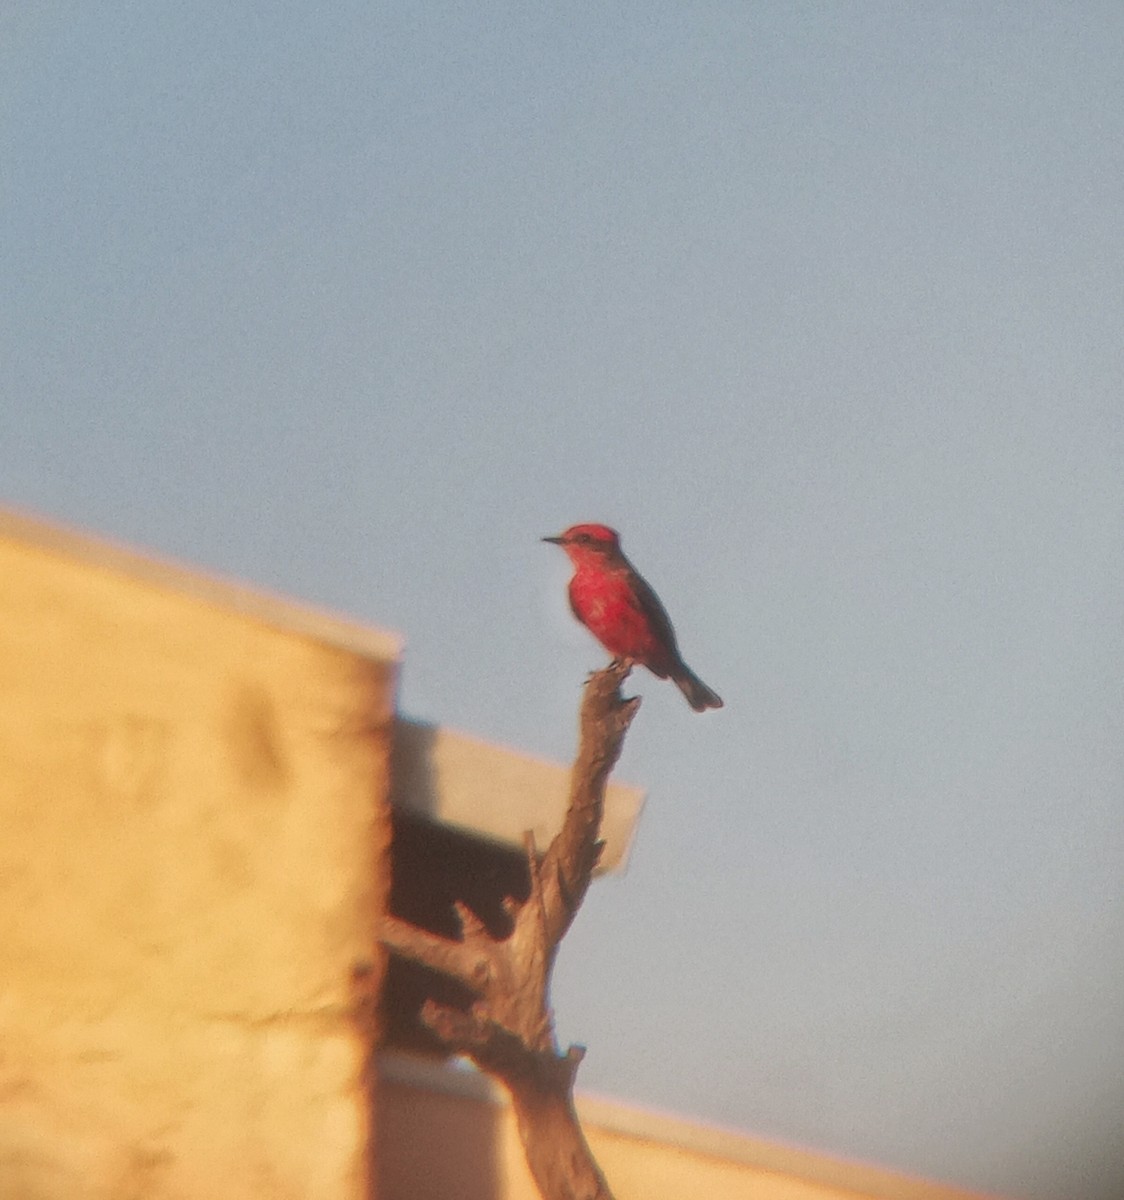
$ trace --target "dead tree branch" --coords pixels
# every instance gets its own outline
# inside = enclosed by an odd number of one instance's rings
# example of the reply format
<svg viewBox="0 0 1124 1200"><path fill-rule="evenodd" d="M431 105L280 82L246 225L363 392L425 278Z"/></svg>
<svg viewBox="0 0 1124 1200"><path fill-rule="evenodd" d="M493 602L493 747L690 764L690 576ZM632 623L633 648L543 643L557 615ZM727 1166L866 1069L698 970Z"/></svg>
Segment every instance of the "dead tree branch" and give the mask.
<svg viewBox="0 0 1124 1200"><path fill-rule="evenodd" d="M622 699L619 688L630 668L615 662L588 679L581 706L579 748L571 777L569 804L563 827L540 858L530 834L525 839L531 893L522 904L508 897L504 903L514 926L509 937L495 941L467 906L456 905L461 935L456 941L431 934L395 917L386 918L381 938L389 950L462 983L475 998L468 1011L429 1001L422 1007L422 1019L451 1053L465 1055L508 1087L531 1172L544 1200L611 1200L609 1189L585 1142L572 1102L573 1081L584 1050L573 1046L563 1055L557 1049L549 1000L550 977L559 944L583 900L601 852L599 837L606 786L640 699Z"/></svg>

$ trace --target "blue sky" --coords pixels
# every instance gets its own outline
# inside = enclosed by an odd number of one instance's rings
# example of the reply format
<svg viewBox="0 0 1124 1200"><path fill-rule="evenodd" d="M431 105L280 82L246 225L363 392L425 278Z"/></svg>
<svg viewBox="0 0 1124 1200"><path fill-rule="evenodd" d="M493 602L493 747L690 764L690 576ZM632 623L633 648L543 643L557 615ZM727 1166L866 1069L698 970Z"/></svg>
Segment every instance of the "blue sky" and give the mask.
<svg viewBox="0 0 1124 1200"><path fill-rule="evenodd" d="M1124 10L1117 4L589 4L566 11L511 5L45 3L4 15L0 78L4 224L0 340L0 496L12 503L398 630L407 638L403 710L557 760L571 755L579 682L604 656L565 613L563 555L537 539L581 519L608 522L672 611L686 659L727 701L723 711L696 717L674 689L638 672L644 703L617 774L651 793L628 876L596 887L564 948L554 991L561 1038L586 1043L585 1088L780 1139L1032 1200L1110 1200L1124 1185L1124 757L1121 738L1124 571Z"/></svg>

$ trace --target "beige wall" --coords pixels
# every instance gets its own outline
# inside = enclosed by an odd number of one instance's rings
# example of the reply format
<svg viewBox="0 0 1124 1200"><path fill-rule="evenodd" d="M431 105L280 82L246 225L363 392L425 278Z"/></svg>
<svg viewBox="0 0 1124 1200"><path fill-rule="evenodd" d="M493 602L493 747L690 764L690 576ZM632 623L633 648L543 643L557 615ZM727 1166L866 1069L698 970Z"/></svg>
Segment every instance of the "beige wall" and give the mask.
<svg viewBox="0 0 1124 1200"><path fill-rule="evenodd" d="M374 1033L355 1021L350 968L359 959L376 963L376 921L384 905L388 758L397 654L393 640L138 558L9 515L0 521L0 1197L26 1200L159 1200L163 1197L357 1199L368 1197L370 1102L364 1072Z"/></svg>
<svg viewBox="0 0 1124 1200"><path fill-rule="evenodd" d="M579 1097L578 1106L585 1134L617 1200L982 1200L980 1195L882 1170L645 1112L614 1103ZM539 1200L526 1167L513 1115L501 1090L482 1077L397 1053L380 1057L378 1154L379 1200Z"/></svg>

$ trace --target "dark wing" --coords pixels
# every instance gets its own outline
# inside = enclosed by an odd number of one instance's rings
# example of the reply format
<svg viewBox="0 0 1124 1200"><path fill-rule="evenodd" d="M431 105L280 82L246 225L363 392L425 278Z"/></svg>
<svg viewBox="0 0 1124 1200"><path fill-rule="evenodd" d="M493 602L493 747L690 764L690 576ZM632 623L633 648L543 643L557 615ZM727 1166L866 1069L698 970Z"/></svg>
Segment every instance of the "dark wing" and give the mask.
<svg viewBox="0 0 1124 1200"><path fill-rule="evenodd" d="M659 677L664 677L673 670L681 661L675 633L670 618L655 592L643 577L633 568L633 589L638 607L644 613L659 644L668 650L666 661L647 664L649 669Z"/></svg>

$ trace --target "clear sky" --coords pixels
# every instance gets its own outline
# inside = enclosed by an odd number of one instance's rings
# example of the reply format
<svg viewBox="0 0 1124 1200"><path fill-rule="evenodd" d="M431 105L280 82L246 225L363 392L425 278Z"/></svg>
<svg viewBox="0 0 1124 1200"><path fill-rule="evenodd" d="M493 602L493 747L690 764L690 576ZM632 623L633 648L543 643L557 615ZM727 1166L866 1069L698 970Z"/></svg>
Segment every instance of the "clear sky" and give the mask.
<svg viewBox="0 0 1124 1200"><path fill-rule="evenodd" d="M0 16L3 181L0 490L3 500L401 631L407 639L403 710L560 761L572 754L580 682L605 656L564 610L564 556L537 539L582 519L610 523L672 612L686 659L727 701L722 712L694 715L673 686L636 674L644 702L617 775L650 791L628 876L596 887L564 948L554 991L561 1037L589 1045L579 1082L587 1089L827 1151L1033 1200L1116 1200L1124 1179L1124 5L832 3L392 4L40 3Z"/></svg>

